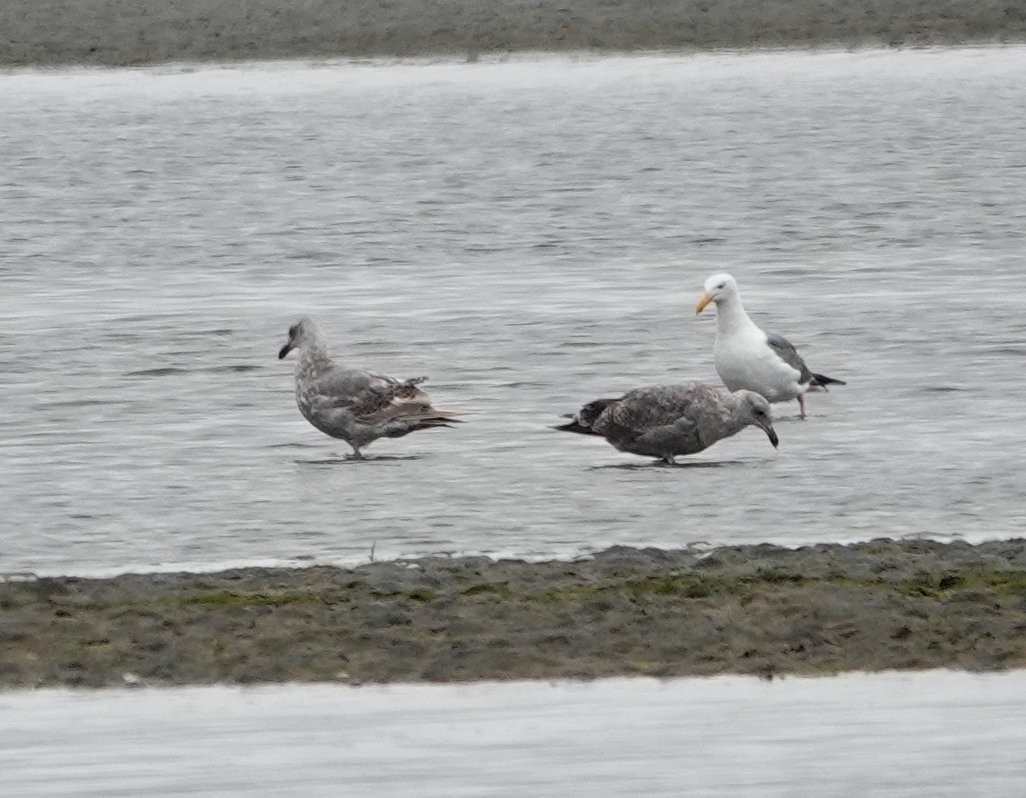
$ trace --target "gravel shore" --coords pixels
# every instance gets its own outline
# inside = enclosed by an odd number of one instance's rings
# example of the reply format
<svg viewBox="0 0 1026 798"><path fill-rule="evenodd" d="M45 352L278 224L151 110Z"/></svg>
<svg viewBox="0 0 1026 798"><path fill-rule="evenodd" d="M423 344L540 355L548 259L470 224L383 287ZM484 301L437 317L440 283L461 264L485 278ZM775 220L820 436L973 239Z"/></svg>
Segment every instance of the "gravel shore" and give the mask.
<svg viewBox="0 0 1026 798"><path fill-rule="evenodd" d="M850 670L953 668L988 670L1026 667L1026 539L980 544L880 540L854 545L820 545L796 550L766 545L719 548L707 553L616 547L579 561L528 562L470 557L377 562L350 569L322 566L298 569L247 568L210 574L151 574L92 579L68 577L0 581L0 687L332 681L348 683L584 678L618 675L677 676L724 674L829 674Z"/></svg>
<svg viewBox="0 0 1026 798"><path fill-rule="evenodd" d="M0 6L0 65L121 65L184 61L222 61L263 59L441 55L475 58L480 54L531 51L699 49L829 45L852 47L1024 41L1026 37L1026 5L988 0L611 0L565 0L559 3L539 3L532 0L252 0L236 3L213 0L6 0Z"/></svg>

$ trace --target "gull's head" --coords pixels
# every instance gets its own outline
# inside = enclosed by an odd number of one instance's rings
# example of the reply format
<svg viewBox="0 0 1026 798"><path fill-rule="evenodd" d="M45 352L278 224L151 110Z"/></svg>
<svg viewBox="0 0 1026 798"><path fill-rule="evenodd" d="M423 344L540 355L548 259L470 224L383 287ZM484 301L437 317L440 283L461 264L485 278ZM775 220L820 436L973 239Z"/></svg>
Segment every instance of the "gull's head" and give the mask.
<svg viewBox="0 0 1026 798"><path fill-rule="evenodd" d="M289 327L287 341L278 353L279 359L283 359L291 351L309 344L316 344L319 340L319 333L313 321L308 317L303 317Z"/></svg>
<svg viewBox="0 0 1026 798"><path fill-rule="evenodd" d="M696 308L696 314L700 313L711 303L717 303L735 297L737 293L737 283L731 275L724 273L719 273L711 276L705 281L704 292L699 299Z"/></svg>
<svg viewBox="0 0 1026 798"><path fill-rule="evenodd" d="M778 439L772 424L772 416L770 404L762 395L752 391L740 390L733 394L739 399L741 416L746 423L757 426L764 430L774 448L778 448Z"/></svg>

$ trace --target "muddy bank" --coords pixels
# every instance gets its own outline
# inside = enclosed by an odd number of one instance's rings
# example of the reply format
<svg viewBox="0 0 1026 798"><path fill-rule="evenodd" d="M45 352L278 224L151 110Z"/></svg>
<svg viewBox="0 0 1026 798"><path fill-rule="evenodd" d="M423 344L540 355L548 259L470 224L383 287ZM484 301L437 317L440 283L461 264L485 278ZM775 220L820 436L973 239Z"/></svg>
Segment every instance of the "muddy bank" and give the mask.
<svg viewBox="0 0 1026 798"><path fill-rule="evenodd" d="M126 575L108 579L53 578L0 582L0 686L234 683L297 681L383 682L537 678L589 678L612 675L825 674L848 670L936 668L998 669L1026 667L1026 540L980 544L880 541L855 546L825 545L795 550L767 546L725 547L703 556L692 552L614 548L583 561L531 563L470 558L437 558L368 564L357 568L243 569L211 574Z"/></svg>
<svg viewBox="0 0 1026 798"><path fill-rule="evenodd" d="M1026 5L1010 3L984 3L977 0L781 0L569 0L554 4L522 0L318 0L249 0L238 3L202 0L7 0L0 5L0 65L42 65L65 64L121 65L181 61L380 56L453 55L464 57L485 53L530 51L745 48L787 46L890 46L1026 40Z"/></svg>

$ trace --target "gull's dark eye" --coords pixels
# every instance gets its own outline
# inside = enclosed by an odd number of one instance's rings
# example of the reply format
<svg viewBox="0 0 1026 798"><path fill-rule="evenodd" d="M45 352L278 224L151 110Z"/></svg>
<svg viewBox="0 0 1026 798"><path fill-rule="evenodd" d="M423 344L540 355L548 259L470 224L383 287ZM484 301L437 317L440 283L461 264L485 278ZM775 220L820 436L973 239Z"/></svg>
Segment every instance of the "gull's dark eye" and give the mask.
<svg viewBox="0 0 1026 798"><path fill-rule="evenodd" d="M725 287L725 283L721 283L717 286L717 290L721 290Z"/></svg>

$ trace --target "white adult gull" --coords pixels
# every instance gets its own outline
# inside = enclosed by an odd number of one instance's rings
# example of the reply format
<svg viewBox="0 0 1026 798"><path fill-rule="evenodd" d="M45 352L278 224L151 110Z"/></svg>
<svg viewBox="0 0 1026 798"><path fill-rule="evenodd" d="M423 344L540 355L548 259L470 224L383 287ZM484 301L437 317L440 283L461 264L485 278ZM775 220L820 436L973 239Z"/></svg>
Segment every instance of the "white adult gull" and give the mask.
<svg viewBox="0 0 1026 798"><path fill-rule="evenodd" d="M772 425L770 404L760 394L743 390L731 393L700 383L644 387L633 390L619 398L594 400L581 408L570 423L554 427L558 430L600 436L620 451L658 458L673 465L675 456L700 452L720 440L736 434L749 425L755 425L764 430L773 446L777 447L778 439Z"/></svg>
<svg viewBox="0 0 1026 798"><path fill-rule="evenodd" d="M353 459L363 459L361 448L381 437L400 437L417 430L448 426L457 421L450 413L433 408L426 393L418 387L427 377L418 377L401 381L394 378L356 369L348 369L334 363L328 355L325 343L313 321L305 316L290 327L287 341L278 353L281 360L293 349L300 350L295 375L297 403L302 414L314 427L328 435L346 441L353 449Z"/></svg>
<svg viewBox="0 0 1026 798"><path fill-rule="evenodd" d="M798 400L801 418L805 419L805 404L804 395L811 387L823 387L830 384L847 384L840 380L812 372L790 342L780 335L765 332L752 321L744 309L736 281L730 274L720 273L709 277L704 284L704 292L696 305L696 314L701 312L711 303L715 303L717 314L717 330L714 347L714 362L718 375L728 389L732 391L744 389L759 393L771 402Z"/></svg>

